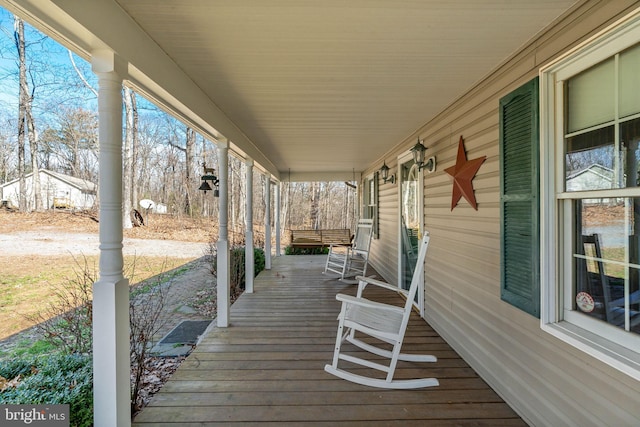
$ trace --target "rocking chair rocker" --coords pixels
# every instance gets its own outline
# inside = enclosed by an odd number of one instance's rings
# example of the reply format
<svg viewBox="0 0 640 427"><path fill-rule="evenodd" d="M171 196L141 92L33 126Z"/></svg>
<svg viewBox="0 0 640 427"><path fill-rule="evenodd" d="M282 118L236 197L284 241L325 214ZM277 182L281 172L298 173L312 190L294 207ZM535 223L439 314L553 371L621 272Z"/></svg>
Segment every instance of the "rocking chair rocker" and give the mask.
<svg viewBox="0 0 640 427"><path fill-rule="evenodd" d="M392 389L407 389L439 386L437 378L407 379L394 379L395 369L398 361L422 362L437 362L437 357L430 355L405 354L400 352L406 330L413 307L413 303L424 268L424 262L429 242L428 234L426 231L421 241L415 270L409 290L405 291L384 282L358 275L359 285L356 297L339 293L335 298L342 302L342 308L338 318L339 322L333 361L325 366L325 371L345 380L368 386ZM373 285L405 294L406 302L402 307L371 301L362 297L366 285ZM385 365L358 357L342 353L341 348L344 340L370 353L389 359L389 364ZM338 367L340 359L387 373L385 378L377 378L360 375ZM356 332L366 335L393 346L391 351L364 342L355 336Z"/></svg>

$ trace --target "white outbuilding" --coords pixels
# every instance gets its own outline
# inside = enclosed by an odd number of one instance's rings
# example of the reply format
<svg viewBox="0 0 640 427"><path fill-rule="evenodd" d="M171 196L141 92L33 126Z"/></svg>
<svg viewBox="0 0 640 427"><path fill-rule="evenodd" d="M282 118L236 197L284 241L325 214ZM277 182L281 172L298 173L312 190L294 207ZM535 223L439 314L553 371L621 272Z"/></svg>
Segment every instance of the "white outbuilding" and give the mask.
<svg viewBox="0 0 640 427"><path fill-rule="evenodd" d="M78 178L44 169L40 169L39 172L41 187L41 195L45 209L59 208L70 209L91 209L94 205L96 201L97 189L97 185L90 181ZM16 179L0 185L0 197L3 203L16 208L19 204L20 182ZM33 201L33 173L30 173L25 176L28 205L32 209Z"/></svg>

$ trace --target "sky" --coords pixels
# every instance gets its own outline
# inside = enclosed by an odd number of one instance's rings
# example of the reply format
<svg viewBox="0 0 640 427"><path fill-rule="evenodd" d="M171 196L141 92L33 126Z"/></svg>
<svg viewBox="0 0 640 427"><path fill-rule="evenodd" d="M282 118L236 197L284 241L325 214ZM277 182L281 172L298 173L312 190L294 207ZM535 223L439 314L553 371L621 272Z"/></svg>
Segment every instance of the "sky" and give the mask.
<svg viewBox="0 0 640 427"><path fill-rule="evenodd" d="M95 95L82 84L72 66L68 50L61 45L25 23L25 37L27 45L27 62L30 91L35 89L33 107L34 113L40 121L45 120L50 113L56 111L61 103L71 103L84 106L89 109L94 109L96 105ZM17 114L18 106L18 64L17 51L14 39L14 20L13 15L4 9L0 8L0 126L9 121L11 117ZM97 87L97 80L90 70L90 65L80 57L74 55L74 59L78 67L89 82Z"/></svg>
<svg viewBox="0 0 640 427"><path fill-rule="evenodd" d="M27 61L33 80L30 84L30 90L35 86L34 107L34 114L39 116L40 120L47 120L47 115L57 110L62 104L81 106L86 109L97 110L97 100L93 92L87 88L78 75L73 66L67 49L52 39L44 35L25 22L25 38L27 42ZM2 116L18 111L18 72L17 51L14 41L14 16L6 10L0 7L0 128L6 119ZM92 73L90 63L72 53L74 62L84 77L95 90L98 86L96 76ZM156 106L138 96L138 108L140 114L165 115Z"/></svg>

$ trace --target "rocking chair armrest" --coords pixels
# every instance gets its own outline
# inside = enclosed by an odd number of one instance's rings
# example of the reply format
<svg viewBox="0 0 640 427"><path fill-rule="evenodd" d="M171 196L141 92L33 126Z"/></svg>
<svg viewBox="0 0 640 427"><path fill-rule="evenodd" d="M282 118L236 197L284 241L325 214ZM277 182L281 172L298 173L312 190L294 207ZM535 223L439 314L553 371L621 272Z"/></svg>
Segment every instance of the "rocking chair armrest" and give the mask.
<svg viewBox="0 0 640 427"><path fill-rule="evenodd" d="M332 243L328 246L329 250L328 252L330 257L333 256L341 256L339 257L351 256L353 249L351 244Z"/></svg>
<svg viewBox="0 0 640 427"><path fill-rule="evenodd" d="M354 244L350 243L330 243L329 246L330 248L334 247L339 248L352 248Z"/></svg>
<svg viewBox="0 0 640 427"><path fill-rule="evenodd" d="M344 304L345 303L369 308L373 308L397 313L402 314L404 313L404 308L383 303L372 301L365 298L359 298L354 296L342 294L337 294L336 299Z"/></svg>
<svg viewBox="0 0 640 427"><path fill-rule="evenodd" d="M631 304L635 304L639 302L640 302L640 290L639 290L632 292L629 296L629 303ZM610 302L609 305L612 307L616 307L616 306L620 307L624 306L625 302L625 300L623 296L622 298L620 298Z"/></svg>
<svg viewBox="0 0 640 427"><path fill-rule="evenodd" d="M370 277L360 276L355 277L359 282L359 292L363 291L366 285L370 284L387 289L393 291L399 291L400 289L396 286L394 286L386 282L381 281Z"/></svg>

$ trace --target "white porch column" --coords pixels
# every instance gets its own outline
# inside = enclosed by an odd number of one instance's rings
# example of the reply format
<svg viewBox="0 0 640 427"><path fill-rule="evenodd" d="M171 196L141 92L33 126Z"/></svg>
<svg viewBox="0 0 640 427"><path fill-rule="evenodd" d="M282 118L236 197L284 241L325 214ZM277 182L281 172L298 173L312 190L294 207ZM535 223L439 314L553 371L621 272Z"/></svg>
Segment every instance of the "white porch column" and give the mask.
<svg viewBox="0 0 640 427"><path fill-rule="evenodd" d="M265 269L270 271L271 267L271 193L271 178L270 174L266 174L265 193L265 203L266 207L265 212Z"/></svg>
<svg viewBox="0 0 640 427"><path fill-rule="evenodd" d="M245 163L246 169L246 202L245 225L246 230L245 241L245 292L249 293L253 293L254 277L255 273L254 260L253 224L253 171L254 163L252 159L246 159Z"/></svg>
<svg viewBox="0 0 640 427"><path fill-rule="evenodd" d="M275 227L276 233L275 237L276 241L276 257L281 256L281 224L280 219L281 221L281 184L279 181L275 186Z"/></svg>
<svg viewBox="0 0 640 427"><path fill-rule="evenodd" d="M93 286L93 356L94 378L94 425L98 427L105 426L130 426L130 365L129 332L129 281L123 276L122 185L122 81L126 74L127 64L112 52L100 51L92 54L92 68L99 78L98 104L99 118L99 178L100 212L99 234L100 242L99 279Z"/></svg>
<svg viewBox="0 0 640 427"><path fill-rule="evenodd" d="M217 244L217 320L217 327L229 327L230 292L230 258L228 238L228 153L229 145L227 141L216 142L218 148L219 168L219 234Z"/></svg>

